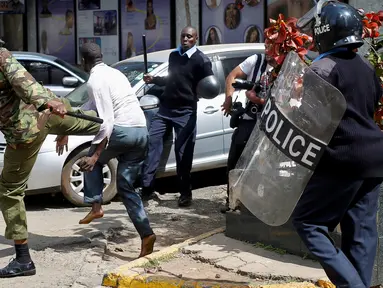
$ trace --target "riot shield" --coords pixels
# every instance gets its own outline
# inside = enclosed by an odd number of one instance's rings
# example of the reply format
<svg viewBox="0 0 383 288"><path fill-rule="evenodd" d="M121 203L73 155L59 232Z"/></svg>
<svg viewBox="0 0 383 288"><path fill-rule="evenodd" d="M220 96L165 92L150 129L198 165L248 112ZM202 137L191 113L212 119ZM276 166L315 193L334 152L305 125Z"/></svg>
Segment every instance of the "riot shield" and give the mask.
<svg viewBox="0 0 383 288"><path fill-rule="evenodd" d="M235 168L229 174L230 204L232 209L236 207L239 201L253 214L262 221L271 226L279 226L287 222L313 173L324 151L340 122L346 109L346 102L341 92L320 77L303 62L295 52L290 52L286 58L280 72L271 89L257 126L255 127Z"/></svg>

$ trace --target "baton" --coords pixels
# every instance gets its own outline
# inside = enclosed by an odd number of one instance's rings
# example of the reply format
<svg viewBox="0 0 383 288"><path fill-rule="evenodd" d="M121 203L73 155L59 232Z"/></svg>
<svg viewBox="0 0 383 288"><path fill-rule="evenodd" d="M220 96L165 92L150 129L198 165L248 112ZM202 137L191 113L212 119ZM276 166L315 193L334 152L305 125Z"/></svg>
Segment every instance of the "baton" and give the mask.
<svg viewBox="0 0 383 288"><path fill-rule="evenodd" d="M65 115L69 116L86 120L97 123L101 124L103 123L103 119L96 117L84 114L77 113L75 112L67 111Z"/></svg>
<svg viewBox="0 0 383 288"><path fill-rule="evenodd" d="M144 61L145 74L149 73L148 72L148 69L147 54L146 40L146 36L144 33L142 36L143 51Z"/></svg>
<svg viewBox="0 0 383 288"><path fill-rule="evenodd" d="M78 118L86 120L97 123L101 124L103 123L103 119L96 117L84 114L76 113L78 112L67 111L65 115L72 117ZM53 108L51 107L49 107L49 109L52 113Z"/></svg>

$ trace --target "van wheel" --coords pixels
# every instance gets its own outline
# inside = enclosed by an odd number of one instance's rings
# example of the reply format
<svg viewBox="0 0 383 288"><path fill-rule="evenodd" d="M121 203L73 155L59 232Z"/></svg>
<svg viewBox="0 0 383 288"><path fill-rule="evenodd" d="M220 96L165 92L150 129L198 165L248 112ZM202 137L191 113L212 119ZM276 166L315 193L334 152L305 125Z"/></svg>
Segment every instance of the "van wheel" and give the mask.
<svg viewBox="0 0 383 288"><path fill-rule="evenodd" d="M64 197L74 205L82 207L91 205L83 203L84 193L84 183L83 172L80 172L78 164L83 156L87 156L89 148L84 150L77 154L68 161L64 166L62 171L61 184L61 189ZM108 203L117 195L116 182L117 160L112 159L104 166L103 171L104 182L103 199L103 203Z"/></svg>

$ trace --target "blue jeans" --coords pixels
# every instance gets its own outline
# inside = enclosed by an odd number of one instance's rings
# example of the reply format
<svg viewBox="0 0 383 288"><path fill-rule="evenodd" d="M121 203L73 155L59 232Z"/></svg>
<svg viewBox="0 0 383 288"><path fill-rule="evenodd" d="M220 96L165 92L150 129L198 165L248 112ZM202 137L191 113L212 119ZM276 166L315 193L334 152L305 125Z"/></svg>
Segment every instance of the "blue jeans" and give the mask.
<svg viewBox="0 0 383 288"><path fill-rule="evenodd" d="M314 173L295 209L293 216L293 221L298 233L312 254L317 257L329 278L337 287L352 288L369 288L371 283L373 269L377 246L377 213L381 179L372 178L368 179L346 179L334 176L320 175ZM342 235L341 249L337 248L329 235L329 231L333 231L340 223Z"/></svg>
<svg viewBox="0 0 383 288"><path fill-rule="evenodd" d="M98 161L91 172L84 173L84 202L89 204L102 202L102 192L104 187L102 167L111 159L117 158L118 162L117 175L117 189L127 210L128 214L140 236L144 238L153 234L152 230L141 199L136 190L136 184L139 184L142 171L142 167L147 153L148 145L148 132L146 127L128 127L114 126L107 149L102 152ZM88 155L93 155L94 147L93 145Z"/></svg>

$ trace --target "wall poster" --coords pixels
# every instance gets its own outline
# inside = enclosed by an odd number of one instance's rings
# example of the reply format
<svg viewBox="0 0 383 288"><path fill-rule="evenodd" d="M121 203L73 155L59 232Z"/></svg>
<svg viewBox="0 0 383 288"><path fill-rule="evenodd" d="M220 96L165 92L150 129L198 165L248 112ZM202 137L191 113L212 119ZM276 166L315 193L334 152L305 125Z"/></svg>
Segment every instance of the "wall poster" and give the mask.
<svg viewBox="0 0 383 288"><path fill-rule="evenodd" d="M72 64L75 64L75 34L73 30L75 25L74 12L74 0L37 0L38 35L39 39L38 52L45 54L52 55Z"/></svg>
<svg viewBox="0 0 383 288"><path fill-rule="evenodd" d="M119 53L118 4L118 0L76 0L77 4L77 42L78 64L82 63L81 62L80 48L84 43L91 42L97 43L101 48L104 62L109 65L119 61Z"/></svg>
<svg viewBox="0 0 383 288"><path fill-rule="evenodd" d="M171 48L171 31L170 24L171 20L170 9L170 0L120 0L121 18L121 52L122 59L130 58L143 53L142 40L142 35L146 34L147 48L148 52L152 52Z"/></svg>
<svg viewBox="0 0 383 288"><path fill-rule="evenodd" d="M235 1L231 0L202 0L202 35L200 35L202 45L207 45L229 43L256 43L263 42L264 18L264 1L260 0L252 0L247 2L241 10L235 5Z"/></svg>

